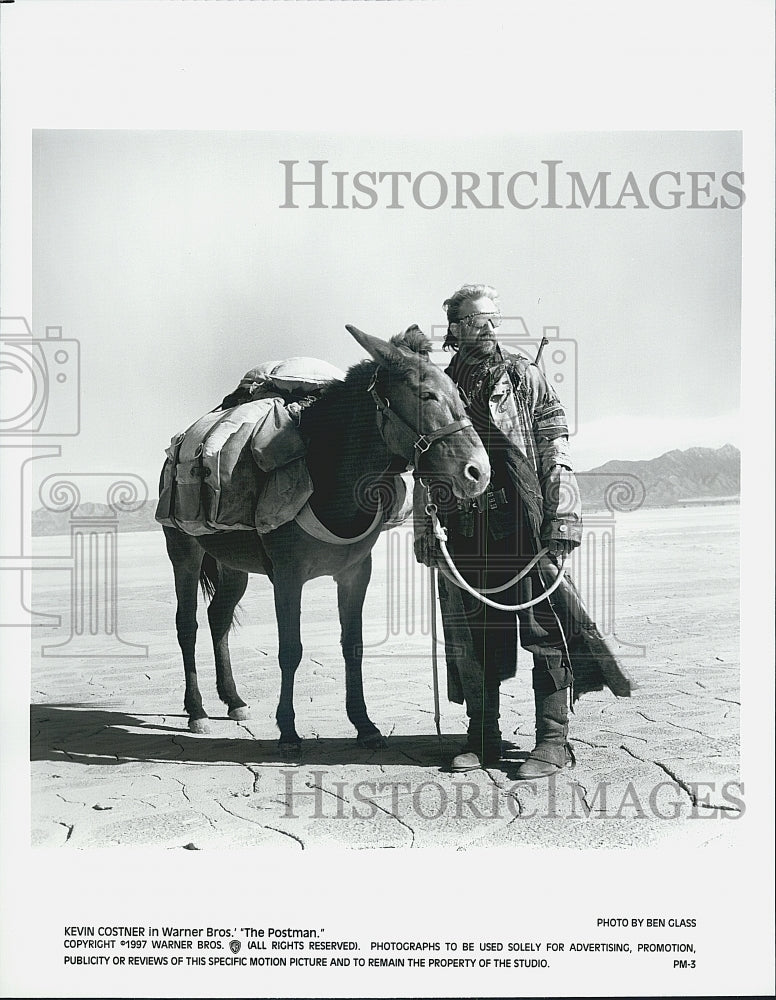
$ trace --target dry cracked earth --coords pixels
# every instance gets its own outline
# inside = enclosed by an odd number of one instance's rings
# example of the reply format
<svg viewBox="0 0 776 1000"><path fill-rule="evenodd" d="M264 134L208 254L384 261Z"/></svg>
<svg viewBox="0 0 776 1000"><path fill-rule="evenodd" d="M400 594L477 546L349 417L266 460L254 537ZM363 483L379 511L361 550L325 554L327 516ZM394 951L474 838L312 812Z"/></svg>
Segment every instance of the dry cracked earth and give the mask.
<svg viewBox="0 0 776 1000"><path fill-rule="evenodd" d="M462 775L451 775L445 764L463 741L464 710L446 701L442 677L442 741L435 730L425 571L407 559L409 533L399 528L379 541L365 615L365 692L370 715L388 740L385 749L359 749L344 711L344 671L340 654L334 586L330 580L313 581L305 588L303 610L304 657L297 674L295 705L302 750L293 756L279 752L274 715L279 686L272 596L266 579L252 578L231 643L238 689L253 711L249 722L230 722L216 694L207 620L200 606L199 676L212 731L205 735L191 734L182 710L183 678L175 635L172 576L160 532L120 534L118 550L118 621L121 640L147 648L147 656L114 655L144 651L94 636L89 656L65 657L66 646L41 653L41 647L65 641L70 633L70 575L62 571L36 573L34 609L63 616L60 628L36 628L33 643L31 725L32 843L39 846L73 848L141 846L196 850L270 845L296 851L337 844L357 848L536 846L596 847L726 843L745 807L739 783L738 508L722 506L618 515L610 620L624 663L640 687L631 699L617 699L607 691L578 700L570 731L578 763L549 782L516 782L516 767L533 745L533 708L528 657L522 652L518 676L502 685L502 728L507 745L501 765ZM37 552L67 552L69 538L37 538Z"/></svg>

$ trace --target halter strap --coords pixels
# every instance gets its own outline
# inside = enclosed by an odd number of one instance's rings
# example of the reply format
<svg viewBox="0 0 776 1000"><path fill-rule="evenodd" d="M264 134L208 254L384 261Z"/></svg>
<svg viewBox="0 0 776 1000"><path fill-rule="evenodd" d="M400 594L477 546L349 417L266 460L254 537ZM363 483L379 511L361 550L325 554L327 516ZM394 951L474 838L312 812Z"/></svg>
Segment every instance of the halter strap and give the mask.
<svg viewBox="0 0 776 1000"><path fill-rule="evenodd" d="M466 417L453 421L429 433L421 433L410 425L397 413L391 409L390 400L382 398L375 387L381 367L377 366L368 390L376 405L376 418L381 436L385 442L384 430L387 422L392 421L416 439L413 444L413 451L417 452L418 459L429 450L432 444L439 439L469 427L473 426L471 420Z"/></svg>

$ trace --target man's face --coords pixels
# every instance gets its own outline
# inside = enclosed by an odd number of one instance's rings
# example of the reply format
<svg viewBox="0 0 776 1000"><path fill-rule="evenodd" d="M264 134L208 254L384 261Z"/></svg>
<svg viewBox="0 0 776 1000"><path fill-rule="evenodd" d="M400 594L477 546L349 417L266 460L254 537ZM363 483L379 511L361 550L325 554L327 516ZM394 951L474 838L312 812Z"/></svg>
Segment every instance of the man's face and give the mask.
<svg viewBox="0 0 776 1000"><path fill-rule="evenodd" d="M486 358L494 354L497 348L496 332L502 318L497 307L490 298L484 296L476 299L464 301L460 307L458 323L452 325L458 341L460 353L471 356Z"/></svg>

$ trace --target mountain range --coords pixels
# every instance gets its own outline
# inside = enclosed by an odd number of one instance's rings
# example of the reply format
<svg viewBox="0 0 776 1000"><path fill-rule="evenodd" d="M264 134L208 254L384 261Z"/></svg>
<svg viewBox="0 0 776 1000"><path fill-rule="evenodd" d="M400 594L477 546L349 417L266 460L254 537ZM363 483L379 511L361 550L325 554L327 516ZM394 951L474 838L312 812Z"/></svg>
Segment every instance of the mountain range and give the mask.
<svg viewBox="0 0 776 1000"><path fill-rule="evenodd" d="M717 449L701 447L670 451L654 459L641 461L612 460L600 466L577 474L584 510L604 510L627 511L641 507L664 507L688 504L723 502L737 499L740 491L740 450L733 445L727 444ZM70 534L70 513L41 509L32 512L32 536ZM117 525L121 532L147 531L160 528L154 518L156 500L145 502L138 510L118 514ZM111 509L104 504L84 503L76 509L76 517L112 517Z"/></svg>
<svg viewBox="0 0 776 1000"><path fill-rule="evenodd" d="M672 450L654 459L642 461L628 461L614 460L577 475L584 509L605 509L607 491L613 499L619 493L623 494L621 508L615 505L614 509L628 510L638 506L663 507L685 503L718 502L737 498L740 492L740 450L733 445L727 444L719 448L693 447L686 450ZM634 495L630 502L624 497L632 488Z"/></svg>

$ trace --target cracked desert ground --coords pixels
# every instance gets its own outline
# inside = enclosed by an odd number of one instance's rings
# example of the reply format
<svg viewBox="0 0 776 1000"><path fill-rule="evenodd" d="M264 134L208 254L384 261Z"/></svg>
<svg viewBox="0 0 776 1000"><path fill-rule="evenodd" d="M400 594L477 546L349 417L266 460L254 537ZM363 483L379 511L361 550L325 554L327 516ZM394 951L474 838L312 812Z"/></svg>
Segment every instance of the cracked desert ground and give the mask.
<svg viewBox="0 0 776 1000"><path fill-rule="evenodd" d="M589 518L590 554L577 579L603 631L617 639L624 664L639 686L632 699L617 700L607 690L578 700L570 729L578 764L550 782L523 785L513 779L517 763L534 743L529 657L522 651L517 677L502 685L502 731L510 745L500 766L457 776L444 769L464 737L464 710L446 701L442 666L442 748L434 729L427 572L412 561L408 526L382 534L374 552L374 571L365 609L364 683L369 714L388 739L385 750L359 750L344 711L344 667L341 659L334 584L326 578L308 583L303 594L303 658L297 673L295 707L303 748L295 757L279 753L274 715L279 688L273 596L267 579L252 576L230 644L238 689L253 711L249 722L229 722L217 698L205 606L199 601L199 682L212 725L209 735L191 735L182 711L183 673L174 628L175 605L171 571L161 531L118 535L118 628L122 641L147 648L147 656L107 656L96 635L90 657L41 656L41 647L62 642L70 635L70 573L62 570L35 573L34 610L63 616L60 627L33 630L31 685L31 825L33 845L65 848L144 846L178 849L271 846L295 851L336 844L357 848L518 846L574 847L725 844L743 807L739 767L738 505L721 505L639 511L617 515L611 577L603 584L598 541L606 525ZM68 536L35 539L35 553L68 554Z"/></svg>

